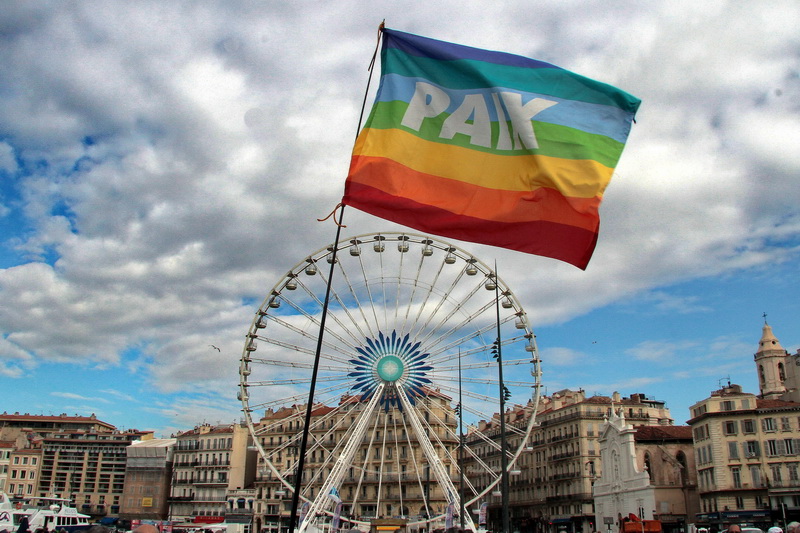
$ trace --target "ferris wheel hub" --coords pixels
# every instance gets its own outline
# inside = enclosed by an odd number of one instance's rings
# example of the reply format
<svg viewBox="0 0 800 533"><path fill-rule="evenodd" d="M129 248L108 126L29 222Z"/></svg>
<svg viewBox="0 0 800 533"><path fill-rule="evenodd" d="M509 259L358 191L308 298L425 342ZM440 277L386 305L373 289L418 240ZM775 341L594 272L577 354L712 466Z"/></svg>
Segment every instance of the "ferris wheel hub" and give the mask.
<svg viewBox="0 0 800 533"><path fill-rule="evenodd" d="M403 362L398 356L389 354L379 359L376 365L376 371L379 377L385 382L391 383L397 381L403 376L405 369Z"/></svg>

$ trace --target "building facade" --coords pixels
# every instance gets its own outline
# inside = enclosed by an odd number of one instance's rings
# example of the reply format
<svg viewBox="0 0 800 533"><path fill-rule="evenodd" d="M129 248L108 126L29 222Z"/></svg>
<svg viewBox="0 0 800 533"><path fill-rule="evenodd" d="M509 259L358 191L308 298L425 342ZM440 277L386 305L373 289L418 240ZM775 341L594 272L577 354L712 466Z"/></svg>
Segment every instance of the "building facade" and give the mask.
<svg viewBox="0 0 800 533"><path fill-rule="evenodd" d="M126 448L126 466L123 492L120 504L119 518L128 519L170 520L168 498L170 491L172 479L172 461L173 449L176 439L150 439L143 441L135 442Z"/></svg>
<svg viewBox="0 0 800 533"><path fill-rule="evenodd" d="M16 449L10 453L9 476L7 493L13 498L19 500L41 495L39 491L39 482L42 462L43 452L42 448L37 447L33 448L20 448Z"/></svg>
<svg viewBox="0 0 800 533"><path fill-rule="evenodd" d="M228 506L229 493L252 486L255 470L255 453L250 446L250 434L246 424L236 424L212 425L204 424L176 436L173 451L173 468L172 485L169 497L169 515L172 520L201 523L224 522Z"/></svg>
<svg viewBox="0 0 800 533"><path fill-rule="evenodd" d="M694 466L691 428L687 426L640 426L635 428L625 420L624 414L619 414L614 410L602 427L599 440L601 461L605 467L594 485L594 494L596 517L595 522L600 530L617 529L620 524L620 519L633 514L644 520L660 520L664 532L675 533L686 531L687 524L692 523L699 508L696 486L696 472Z"/></svg>
<svg viewBox="0 0 800 533"><path fill-rule="evenodd" d="M776 523L800 519L800 403L790 400L797 396L797 377L795 373L797 354L791 355L782 348L769 325L765 324L754 359L760 387L760 395L743 392L739 385L729 384L692 406L689 423L692 427L698 474L701 510L698 521L720 529L731 521L752 523L764 528Z"/></svg>
<svg viewBox="0 0 800 533"><path fill-rule="evenodd" d="M374 427L387 429L376 431L375 438L408 443L383 449L365 438L355 453L353 465L348 468L338 489L343 503L341 514L344 520L369 521L376 518L391 517L415 520L443 514L448 503L443 489L435 480L421 446L417 445L416 436L402 424L403 414L395 405L375 414ZM294 470L298 457L297 436L303 429L306 408L303 404L267 411L258 424L259 444L276 469L277 474L259 456L258 475L255 484L257 497L256 501L255 524L260 531L271 532L285 531L289 526L293 496L280 477L292 483ZM347 439L352 424L359 419L367 403L354 396L342 398L337 406L319 405L312 410L310 437L303 475L304 494L315 497L333 466L330 452ZM458 443L455 433L457 421L450 397L434 390L425 389L414 406L419 412L415 415L424 419L431 438L439 443L440 459L453 476L454 471L447 456L454 456Z"/></svg>
<svg viewBox="0 0 800 533"><path fill-rule="evenodd" d="M507 435L510 449L522 449L510 482L509 504L512 528L523 532L541 532L590 533L596 530L592 485L603 470L598 439L601 426L613 408L624 411L626 419L633 425L671 425L673 421L663 402L638 394L625 399L616 393L611 397L603 396L587 397L583 390L563 390L541 398L538 408L537 424L528 443L519 442L520 430L527 425L531 410L518 405L506 412ZM502 524L500 495L492 495L487 498L489 517L487 528L495 530ZM480 461L491 461L496 448L474 445ZM499 439L499 431L487 433L494 439ZM473 484L480 486L481 479L470 479Z"/></svg>
<svg viewBox="0 0 800 533"><path fill-rule="evenodd" d="M118 514L125 481L126 459L126 449L132 442L152 437L152 432L141 432L134 430L123 432L109 432L63 431L49 434L41 439L41 468L37 496L56 496L68 498L73 502L78 511L96 518Z"/></svg>

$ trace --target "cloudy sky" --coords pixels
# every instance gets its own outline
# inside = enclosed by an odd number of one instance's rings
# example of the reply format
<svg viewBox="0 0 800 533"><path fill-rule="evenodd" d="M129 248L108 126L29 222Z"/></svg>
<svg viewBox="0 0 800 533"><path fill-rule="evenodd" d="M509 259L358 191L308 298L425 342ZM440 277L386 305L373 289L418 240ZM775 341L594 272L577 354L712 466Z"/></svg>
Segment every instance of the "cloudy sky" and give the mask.
<svg viewBox="0 0 800 533"><path fill-rule="evenodd" d="M465 243L457 244L497 267L526 309L538 336L547 392L573 387L600 394L641 392L667 402L678 424L688 419L688 407L729 379L757 393L752 356L761 333L763 312L786 350L800 348L798 269L800 246L800 5L796 2L493 2L380 3L345 0L334 2L4 2L0 8L0 356L0 399L5 412L91 414L122 428L152 429L163 435L204 422L231 422L241 416L236 394L239 356L254 312L278 279L308 254L334 241L333 223L318 223L341 199L379 22L407 32L541 59L626 90L644 101L601 210L601 235L595 255L585 272L554 260ZM403 229L352 209L345 212L345 235Z"/></svg>

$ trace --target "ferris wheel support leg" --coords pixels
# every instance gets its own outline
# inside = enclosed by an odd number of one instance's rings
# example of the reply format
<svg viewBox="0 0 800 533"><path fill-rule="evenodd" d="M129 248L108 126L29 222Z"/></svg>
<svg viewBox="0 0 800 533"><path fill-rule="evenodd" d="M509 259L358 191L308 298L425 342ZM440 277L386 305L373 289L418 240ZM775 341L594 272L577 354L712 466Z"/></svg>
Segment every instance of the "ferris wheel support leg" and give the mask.
<svg viewBox="0 0 800 533"><path fill-rule="evenodd" d="M405 392L401 388L397 388L397 394L405 411L409 414L408 418L417 436L418 441L431 468L435 477L446 492L447 496L448 502L455 504L455 509L465 509L458 500L459 494L447 470L441 460L432 444L425 435L425 431L419 419L413 413L413 407ZM471 517L467 514L465 521L467 528L475 533L476 529Z"/></svg>
<svg viewBox="0 0 800 533"><path fill-rule="evenodd" d="M373 413L383 394L384 385L380 384L377 388L358 421L345 447L333 466L329 475L318 494L310 506L305 518L300 526L298 533L306 533L307 529L318 520L315 520L333 500L329 496L331 489L339 486L344 476L346 469L350 467L358 449L368 429L370 418L369 414Z"/></svg>

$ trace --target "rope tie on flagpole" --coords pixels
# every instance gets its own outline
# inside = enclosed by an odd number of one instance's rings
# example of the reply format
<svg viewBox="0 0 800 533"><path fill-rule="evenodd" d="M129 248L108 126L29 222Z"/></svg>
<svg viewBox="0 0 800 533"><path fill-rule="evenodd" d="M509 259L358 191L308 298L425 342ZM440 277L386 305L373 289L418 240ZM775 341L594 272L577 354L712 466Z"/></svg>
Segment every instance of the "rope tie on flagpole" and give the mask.
<svg viewBox="0 0 800 533"><path fill-rule="evenodd" d="M342 228L346 228L347 226L342 224L337 221L336 213L337 209L344 206L343 202L339 202L327 216L321 219L317 219L318 222L323 222L332 217L334 222L338 227Z"/></svg>

